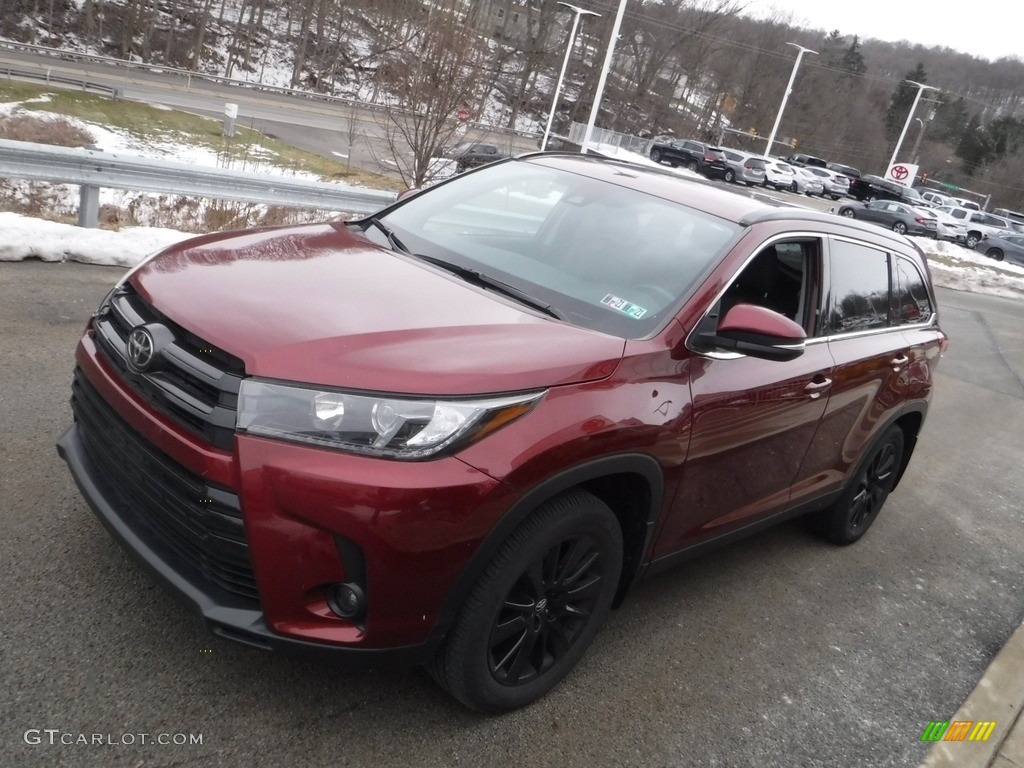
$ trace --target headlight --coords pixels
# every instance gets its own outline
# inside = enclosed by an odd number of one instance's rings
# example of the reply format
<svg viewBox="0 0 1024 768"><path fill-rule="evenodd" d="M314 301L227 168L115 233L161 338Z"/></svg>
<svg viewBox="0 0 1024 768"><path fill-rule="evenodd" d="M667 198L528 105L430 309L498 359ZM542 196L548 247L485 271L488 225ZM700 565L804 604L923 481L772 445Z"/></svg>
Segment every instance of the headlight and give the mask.
<svg viewBox="0 0 1024 768"><path fill-rule="evenodd" d="M539 402L545 392L484 398L446 399L394 397L312 389L255 379L244 379L240 386L237 425L239 430L251 434L299 442L364 454L402 459L422 459L477 439L525 414Z"/></svg>

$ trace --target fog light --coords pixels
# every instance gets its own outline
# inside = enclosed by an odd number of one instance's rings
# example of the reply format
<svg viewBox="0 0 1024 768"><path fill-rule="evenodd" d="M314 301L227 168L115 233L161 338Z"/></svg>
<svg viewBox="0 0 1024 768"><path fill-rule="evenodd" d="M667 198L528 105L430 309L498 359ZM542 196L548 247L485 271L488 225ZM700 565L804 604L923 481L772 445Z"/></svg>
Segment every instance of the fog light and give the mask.
<svg viewBox="0 0 1024 768"><path fill-rule="evenodd" d="M345 619L357 619L364 614L366 606L366 599L364 591L357 583L342 583L331 586L327 593L327 603L331 610L339 616Z"/></svg>

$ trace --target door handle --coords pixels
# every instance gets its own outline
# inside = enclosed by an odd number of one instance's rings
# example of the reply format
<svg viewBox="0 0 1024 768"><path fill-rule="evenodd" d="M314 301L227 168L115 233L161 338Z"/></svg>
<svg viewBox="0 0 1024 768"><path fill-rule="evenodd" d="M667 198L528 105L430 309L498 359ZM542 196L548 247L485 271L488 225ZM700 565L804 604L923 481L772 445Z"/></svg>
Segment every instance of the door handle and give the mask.
<svg viewBox="0 0 1024 768"><path fill-rule="evenodd" d="M812 381L805 385L804 391L809 394L811 399L817 399L822 393L825 390L832 385L832 379L826 378L820 381Z"/></svg>
<svg viewBox="0 0 1024 768"><path fill-rule="evenodd" d="M895 372L899 372L901 368L905 365L910 361L909 357L903 354L902 353L889 362Z"/></svg>

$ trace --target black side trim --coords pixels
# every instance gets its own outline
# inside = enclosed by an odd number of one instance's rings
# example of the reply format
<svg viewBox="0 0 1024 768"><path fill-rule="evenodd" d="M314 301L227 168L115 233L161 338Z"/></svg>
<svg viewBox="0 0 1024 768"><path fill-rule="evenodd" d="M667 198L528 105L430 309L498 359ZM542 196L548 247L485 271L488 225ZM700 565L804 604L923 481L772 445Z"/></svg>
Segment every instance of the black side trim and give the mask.
<svg viewBox="0 0 1024 768"><path fill-rule="evenodd" d="M478 548L445 600L428 642L441 642L469 593L508 536L543 503L569 489L603 477L618 474L634 474L642 476L650 486L650 502L645 523L646 533L638 560L641 564L634 573L625 575L616 601L620 600L642 572L644 559L651 543L662 506L664 483L661 467L653 457L645 454L623 454L593 460L564 471L546 480L523 495L491 530Z"/></svg>

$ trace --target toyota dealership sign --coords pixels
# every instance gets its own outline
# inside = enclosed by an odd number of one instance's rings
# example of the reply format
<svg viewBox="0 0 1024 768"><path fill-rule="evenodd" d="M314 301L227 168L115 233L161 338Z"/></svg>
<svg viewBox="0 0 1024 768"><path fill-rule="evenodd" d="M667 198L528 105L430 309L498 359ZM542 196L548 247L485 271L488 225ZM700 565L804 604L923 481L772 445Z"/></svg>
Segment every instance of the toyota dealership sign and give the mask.
<svg viewBox="0 0 1024 768"><path fill-rule="evenodd" d="M912 187L918 173L919 166L914 164L900 163L895 163L890 165L884 177L885 179L902 185L908 187Z"/></svg>

